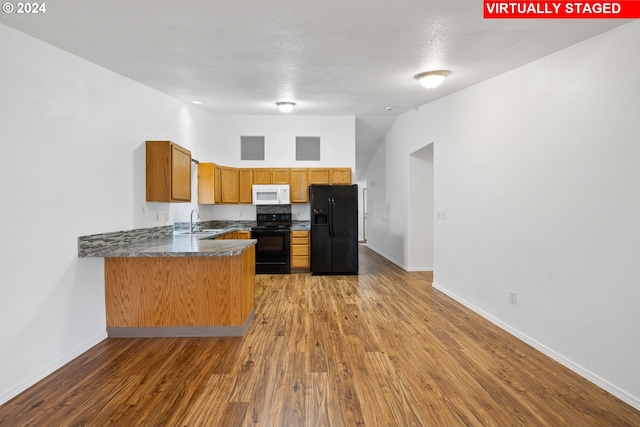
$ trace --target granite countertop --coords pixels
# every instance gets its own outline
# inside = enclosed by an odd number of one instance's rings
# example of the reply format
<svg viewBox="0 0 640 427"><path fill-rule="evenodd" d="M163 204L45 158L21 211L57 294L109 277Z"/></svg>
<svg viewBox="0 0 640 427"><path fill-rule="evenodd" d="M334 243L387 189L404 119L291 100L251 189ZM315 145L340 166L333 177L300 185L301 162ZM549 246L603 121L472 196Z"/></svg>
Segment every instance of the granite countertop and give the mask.
<svg viewBox="0 0 640 427"><path fill-rule="evenodd" d="M294 231L309 231L310 229L310 221L306 220L293 220L291 230Z"/></svg>
<svg viewBox="0 0 640 427"><path fill-rule="evenodd" d="M256 240L241 240L231 239L215 240L215 237L234 231L232 228L213 233L190 234L186 233L174 235L172 227L158 227L151 229L146 229L109 233L79 237L78 242L79 248L78 257L169 257L192 256L237 256L256 244Z"/></svg>

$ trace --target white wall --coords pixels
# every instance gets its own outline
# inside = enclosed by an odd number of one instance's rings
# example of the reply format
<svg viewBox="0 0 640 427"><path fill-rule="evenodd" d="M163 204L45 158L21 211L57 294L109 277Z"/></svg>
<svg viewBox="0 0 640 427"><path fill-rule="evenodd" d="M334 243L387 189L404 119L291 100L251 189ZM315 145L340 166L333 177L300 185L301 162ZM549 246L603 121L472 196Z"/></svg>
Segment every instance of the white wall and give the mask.
<svg viewBox="0 0 640 427"><path fill-rule="evenodd" d="M3 229L0 250L0 388L0 404L106 337L105 324L103 260L77 258L77 238L82 235L168 224L165 215L173 210L168 203L145 203L144 141L148 139L170 139L192 150L195 157L213 136L212 116L0 24L0 50L3 54L3 65L0 69L0 126L3 141L0 159L0 183L4 204L0 212Z"/></svg>
<svg viewBox="0 0 640 427"><path fill-rule="evenodd" d="M207 143L207 157L197 159L201 161L214 162L227 166L256 168L261 167L292 167L349 167L355 170L355 116L307 116L285 115L259 116L230 116L216 116L214 120L214 138ZM232 206L200 206L201 211L205 213L206 219L255 219L255 208L253 208L253 218L248 218L251 214L244 205ZM296 161L295 136L318 136L321 141L320 161ZM265 161L241 161L240 136L265 136ZM291 205L295 220L309 220L308 206Z"/></svg>
<svg viewBox="0 0 640 427"><path fill-rule="evenodd" d="M637 76L640 65L640 22L635 21L478 85L400 116L363 176L369 184L369 245L400 264L409 258L402 243L411 232L405 220L409 204L407 197L409 155L432 140L435 144L435 210L445 212L445 220L435 220L434 285L640 409L640 285L640 271L636 266L640 250L640 145L637 140L640 133L640 81ZM509 303L509 290L517 291L517 305Z"/></svg>
<svg viewBox="0 0 640 427"><path fill-rule="evenodd" d="M329 166L355 168L355 116L314 116L274 115L272 116L215 116L215 138L211 143L212 148L211 152L216 162L224 165L238 167L324 167ZM295 136L316 136L321 138L321 161L296 161ZM265 161L241 161L240 156L240 136L265 136Z"/></svg>

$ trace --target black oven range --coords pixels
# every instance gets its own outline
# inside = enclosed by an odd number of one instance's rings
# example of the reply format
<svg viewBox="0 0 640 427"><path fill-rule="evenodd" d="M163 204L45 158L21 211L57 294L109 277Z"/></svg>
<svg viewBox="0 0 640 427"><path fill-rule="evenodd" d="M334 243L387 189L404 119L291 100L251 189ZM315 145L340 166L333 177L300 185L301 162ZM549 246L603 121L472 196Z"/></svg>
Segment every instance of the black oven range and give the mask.
<svg viewBox="0 0 640 427"><path fill-rule="evenodd" d="M257 226L251 229L251 238L257 240L256 249L256 274L288 274L291 272L290 261L290 231L292 222L291 217L291 213L262 213L258 212L256 217L257 221Z"/></svg>

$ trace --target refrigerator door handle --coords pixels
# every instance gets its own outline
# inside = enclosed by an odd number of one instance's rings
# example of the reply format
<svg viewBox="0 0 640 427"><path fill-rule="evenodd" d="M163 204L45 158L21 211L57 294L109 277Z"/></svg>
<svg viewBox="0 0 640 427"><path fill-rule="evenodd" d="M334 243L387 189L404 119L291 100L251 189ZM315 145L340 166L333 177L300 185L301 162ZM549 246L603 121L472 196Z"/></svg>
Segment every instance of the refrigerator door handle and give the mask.
<svg viewBox="0 0 640 427"><path fill-rule="evenodd" d="M328 199L329 215L328 221L329 231L329 236L333 237L333 200L330 196Z"/></svg>

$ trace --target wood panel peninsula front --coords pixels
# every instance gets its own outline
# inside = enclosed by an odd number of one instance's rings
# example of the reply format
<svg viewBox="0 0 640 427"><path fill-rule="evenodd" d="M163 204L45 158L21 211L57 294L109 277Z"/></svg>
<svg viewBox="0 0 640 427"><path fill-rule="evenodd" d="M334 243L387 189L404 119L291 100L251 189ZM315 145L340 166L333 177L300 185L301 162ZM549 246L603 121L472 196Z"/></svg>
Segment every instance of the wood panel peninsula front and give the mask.
<svg viewBox="0 0 640 427"><path fill-rule="evenodd" d="M255 240L244 240L214 239L225 233L190 235L176 235L160 227L149 235L145 236L142 230L79 237L79 257L105 257L105 290L107 333L109 337L219 336L242 336L253 319L255 289Z"/></svg>

